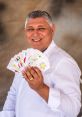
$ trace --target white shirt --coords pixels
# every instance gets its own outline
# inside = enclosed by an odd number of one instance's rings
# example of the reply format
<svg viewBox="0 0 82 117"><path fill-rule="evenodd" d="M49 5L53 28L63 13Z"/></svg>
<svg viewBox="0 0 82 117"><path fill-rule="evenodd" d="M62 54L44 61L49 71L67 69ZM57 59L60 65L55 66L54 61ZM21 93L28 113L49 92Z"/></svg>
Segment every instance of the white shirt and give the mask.
<svg viewBox="0 0 82 117"><path fill-rule="evenodd" d="M55 45L53 40L47 50L42 54L44 54L48 57L50 64L50 69L43 73L44 81L44 83L48 85L49 87L49 96L48 103L37 93L32 89L29 86L25 79L19 73L15 74L15 77L9 92L5 103L3 109L4 110L0 112L0 117L77 117L78 114L80 110L81 104L81 100L80 83L80 79L81 73L79 68L75 61L74 61L72 57L69 56L66 52Z"/></svg>

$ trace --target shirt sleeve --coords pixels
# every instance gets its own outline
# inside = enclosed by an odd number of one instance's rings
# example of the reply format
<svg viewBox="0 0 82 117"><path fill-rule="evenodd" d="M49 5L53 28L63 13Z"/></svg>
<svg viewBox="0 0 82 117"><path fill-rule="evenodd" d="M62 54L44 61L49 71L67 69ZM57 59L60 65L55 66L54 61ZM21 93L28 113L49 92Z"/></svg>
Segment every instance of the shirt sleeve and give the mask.
<svg viewBox="0 0 82 117"><path fill-rule="evenodd" d="M3 109L0 113L0 117L15 117L15 109L16 101L16 97L17 89L19 85L18 86L19 82L20 77L19 79L17 74L16 73L12 84L8 93L8 94L7 98L3 107Z"/></svg>
<svg viewBox="0 0 82 117"><path fill-rule="evenodd" d="M54 73L52 73L53 81L51 82L54 82L54 87L50 88L49 90L49 94L48 105L50 106L51 110L55 111L55 109L58 109L62 111L63 113L64 111L65 116L68 117L76 117L78 114L80 110L81 104L81 99L80 84L80 79L81 73L79 68L77 64L75 64L77 63L69 59L62 59L64 60L60 60L62 61L58 64Z"/></svg>
<svg viewBox="0 0 82 117"><path fill-rule="evenodd" d="M1 111L0 113L0 117L16 117L15 114L15 112L13 111Z"/></svg>

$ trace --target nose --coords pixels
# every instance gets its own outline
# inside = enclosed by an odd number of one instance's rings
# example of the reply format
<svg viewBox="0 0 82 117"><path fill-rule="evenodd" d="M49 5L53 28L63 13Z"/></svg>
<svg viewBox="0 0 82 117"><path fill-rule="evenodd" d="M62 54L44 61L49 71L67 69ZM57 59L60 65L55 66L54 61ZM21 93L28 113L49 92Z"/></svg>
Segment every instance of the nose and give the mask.
<svg viewBox="0 0 82 117"><path fill-rule="evenodd" d="M33 34L35 37L39 35L37 34L39 34L37 29L36 28L33 32Z"/></svg>

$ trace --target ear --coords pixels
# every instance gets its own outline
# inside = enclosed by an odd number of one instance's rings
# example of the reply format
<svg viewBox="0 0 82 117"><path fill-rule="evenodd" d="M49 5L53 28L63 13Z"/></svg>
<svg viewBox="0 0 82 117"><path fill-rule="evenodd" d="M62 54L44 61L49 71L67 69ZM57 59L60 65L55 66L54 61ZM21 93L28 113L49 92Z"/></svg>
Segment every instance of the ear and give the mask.
<svg viewBox="0 0 82 117"><path fill-rule="evenodd" d="M54 34L55 31L55 24L52 24L52 30Z"/></svg>
<svg viewBox="0 0 82 117"><path fill-rule="evenodd" d="M52 24L51 27L52 31L52 35L54 35L55 31L55 24Z"/></svg>
<svg viewBox="0 0 82 117"><path fill-rule="evenodd" d="M26 29L24 27L24 31L26 34Z"/></svg>
<svg viewBox="0 0 82 117"><path fill-rule="evenodd" d="M25 28L24 29L24 35L27 40L27 32Z"/></svg>
<svg viewBox="0 0 82 117"><path fill-rule="evenodd" d="M25 27L24 30L25 36L27 32L26 28Z"/></svg>

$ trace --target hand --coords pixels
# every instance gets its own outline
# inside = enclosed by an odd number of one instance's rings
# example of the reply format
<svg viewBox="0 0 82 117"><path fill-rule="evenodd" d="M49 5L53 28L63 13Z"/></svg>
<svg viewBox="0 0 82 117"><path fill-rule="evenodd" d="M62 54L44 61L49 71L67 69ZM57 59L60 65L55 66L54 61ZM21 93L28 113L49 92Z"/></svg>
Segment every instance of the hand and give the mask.
<svg viewBox="0 0 82 117"><path fill-rule="evenodd" d="M45 83L44 85L43 78L41 71L40 72L39 68L35 67L26 67L24 71L23 72L22 71L23 75L31 88L35 90L46 102L48 102L49 92L49 88Z"/></svg>
<svg viewBox="0 0 82 117"><path fill-rule="evenodd" d="M27 66L23 72L22 71L23 75L31 88L37 91L41 89L43 86L44 88L43 77L41 71L40 72L39 68L35 67L31 67L29 66L28 68Z"/></svg>

